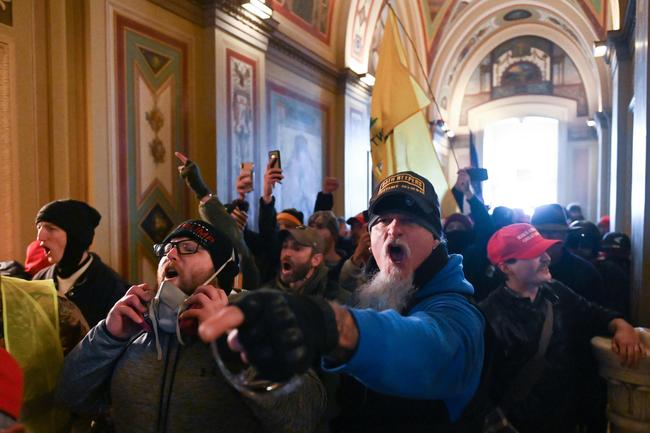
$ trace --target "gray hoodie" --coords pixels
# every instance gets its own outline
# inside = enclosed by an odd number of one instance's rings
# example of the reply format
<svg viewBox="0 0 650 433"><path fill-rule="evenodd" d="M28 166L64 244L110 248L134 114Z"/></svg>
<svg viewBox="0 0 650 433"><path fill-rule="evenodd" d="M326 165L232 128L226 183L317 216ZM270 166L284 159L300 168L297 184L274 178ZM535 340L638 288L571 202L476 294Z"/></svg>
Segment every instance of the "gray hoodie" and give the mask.
<svg viewBox="0 0 650 433"><path fill-rule="evenodd" d="M57 399L74 412L93 415L109 405L117 433L174 433L225 432L229 433L248 432L313 432L326 405L324 388L315 374L311 371L303 376L300 386L287 395L268 394L253 398L241 394L226 382L211 355L209 346L196 339L190 339L185 346L180 345L174 335L161 332L162 361L157 360L157 353L153 333L143 332L129 341L120 341L109 335L102 320L66 358L57 389Z"/></svg>

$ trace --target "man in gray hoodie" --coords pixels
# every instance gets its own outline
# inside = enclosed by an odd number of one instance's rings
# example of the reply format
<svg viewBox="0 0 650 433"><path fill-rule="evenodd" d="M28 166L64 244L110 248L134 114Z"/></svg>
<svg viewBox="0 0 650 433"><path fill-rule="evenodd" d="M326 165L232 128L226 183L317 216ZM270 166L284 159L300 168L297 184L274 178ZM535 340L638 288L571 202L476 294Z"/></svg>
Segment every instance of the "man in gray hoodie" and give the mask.
<svg viewBox="0 0 650 433"><path fill-rule="evenodd" d="M58 399L75 412L94 414L110 406L116 433L139 432L308 432L314 429L325 406L324 388L314 373L307 372L297 388L285 393L244 394L232 387L219 371L208 346L196 338L196 325L227 304L227 294L238 271L237 260L231 242L211 225L202 221L190 220L180 225L155 248L161 259L158 272L159 288L157 292L145 284L133 286L108 314L67 357L59 382Z"/></svg>

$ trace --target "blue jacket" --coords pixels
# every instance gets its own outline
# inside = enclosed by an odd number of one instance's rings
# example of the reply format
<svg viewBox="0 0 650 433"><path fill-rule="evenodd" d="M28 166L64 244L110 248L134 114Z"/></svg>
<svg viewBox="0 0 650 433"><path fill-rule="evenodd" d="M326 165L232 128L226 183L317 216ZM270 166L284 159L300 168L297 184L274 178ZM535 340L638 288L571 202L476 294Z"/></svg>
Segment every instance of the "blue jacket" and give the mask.
<svg viewBox="0 0 650 433"><path fill-rule="evenodd" d="M350 309L359 329L359 342L354 355L344 364L327 370L333 372L350 374L367 387L377 392L394 396L413 399L442 400L447 408L450 420L456 421L478 387L484 355L484 330L485 324L482 314L465 297L473 294L473 286L464 278L461 255L450 255L448 263L433 278L419 288L415 295L415 304L404 316L394 310L379 311L368 309Z"/></svg>

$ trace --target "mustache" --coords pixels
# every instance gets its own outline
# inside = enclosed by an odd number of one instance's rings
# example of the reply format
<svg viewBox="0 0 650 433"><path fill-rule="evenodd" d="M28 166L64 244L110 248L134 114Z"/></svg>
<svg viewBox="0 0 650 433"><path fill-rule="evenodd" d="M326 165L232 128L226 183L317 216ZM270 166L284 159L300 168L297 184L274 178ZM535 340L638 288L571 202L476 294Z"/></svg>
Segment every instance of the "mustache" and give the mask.
<svg viewBox="0 0 650 433"><path fill-rule="evenodd" d="M397 248L401 249L406 258L411 256L411 250L409 244L404 241L400 238L393 238L388 238L386 244L385 251L388 255L392 249Z"/></svg>

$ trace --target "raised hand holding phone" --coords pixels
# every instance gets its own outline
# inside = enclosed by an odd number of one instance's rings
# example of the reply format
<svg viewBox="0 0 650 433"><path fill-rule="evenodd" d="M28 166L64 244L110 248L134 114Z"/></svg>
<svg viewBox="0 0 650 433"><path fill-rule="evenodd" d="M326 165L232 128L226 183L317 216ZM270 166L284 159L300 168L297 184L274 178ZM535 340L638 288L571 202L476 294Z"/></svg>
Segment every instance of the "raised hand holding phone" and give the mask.
<svg viewBox="0 0 650 433"><path fill-rule="evenodd" d="M281 166L280 153L279 151L271 151L269 154L269 159L264 176L264 181L262 198L266 203L270 203L272 198L273 189L276 183L281 183L284 177Z"/></svg>

